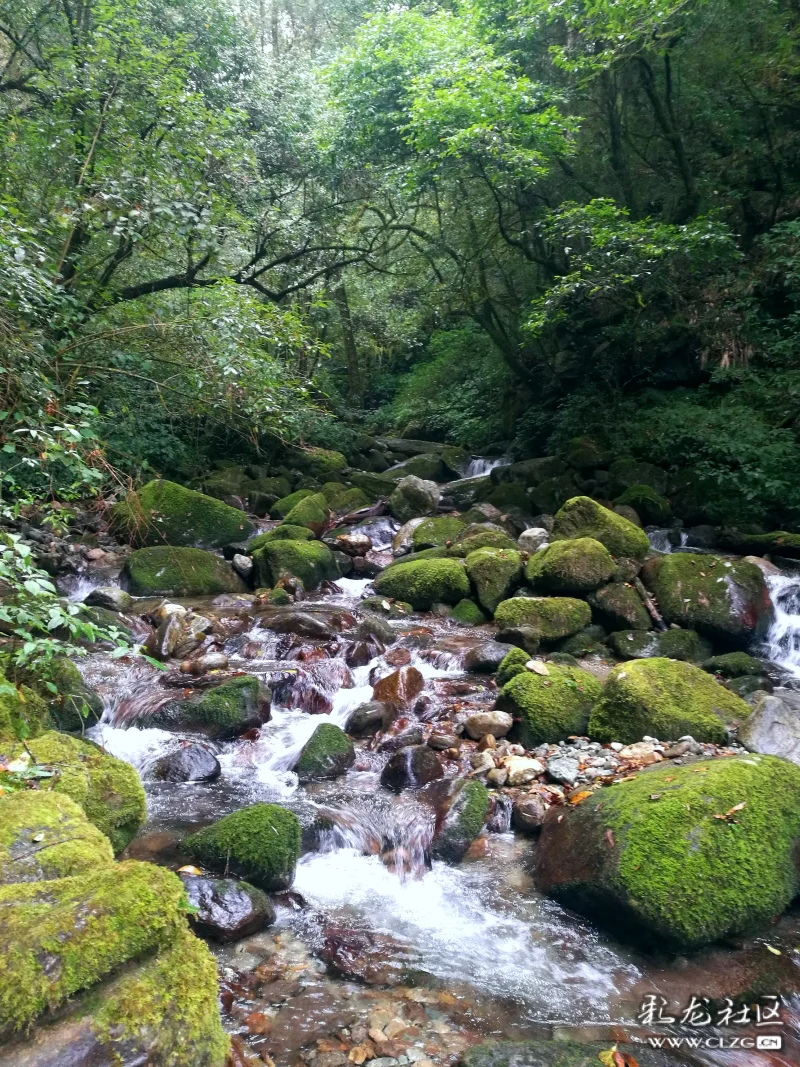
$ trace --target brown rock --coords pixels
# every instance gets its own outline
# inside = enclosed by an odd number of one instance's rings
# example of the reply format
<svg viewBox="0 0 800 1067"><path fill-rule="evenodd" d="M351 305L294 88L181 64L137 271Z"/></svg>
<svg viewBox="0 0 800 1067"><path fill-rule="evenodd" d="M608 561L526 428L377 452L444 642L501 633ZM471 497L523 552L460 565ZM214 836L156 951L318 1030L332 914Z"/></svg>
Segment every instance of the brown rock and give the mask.
<svg viewBox="0 0 800 1067"><path fill-rule="evenodd" d="M403 706L408 706L422 691L424 687L424 680L422 674L413 666L404 666L379 681L374 687L373 699Z"/></svg>

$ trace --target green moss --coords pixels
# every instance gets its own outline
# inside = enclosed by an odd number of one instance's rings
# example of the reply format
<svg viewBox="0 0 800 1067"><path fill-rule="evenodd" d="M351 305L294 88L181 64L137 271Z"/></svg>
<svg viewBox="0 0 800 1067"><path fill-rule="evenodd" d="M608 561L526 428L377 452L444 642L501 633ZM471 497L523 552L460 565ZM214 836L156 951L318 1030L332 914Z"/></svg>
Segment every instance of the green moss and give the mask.
<svg viewBox="0 0 800 1067"><path fill-rule="evenodd" d="M638 630L647 631L652 624L650 616L640 596L634 587L624 582L612 582L596 590L588 599L595 615L611 630Z"/></svg>
<svg viewBox="0 0 800 1067"><path fill-rule="evenodd" d="M565 597L515 597L500 603L495 612L495 621L502 630L523 627L531 628L541 641L552 642L571 635L586 627L590 623L591 615L590 607L584 601Z"/></svg>
<svg viewBox="0 0 800 1067"><path fill-rule="evenodd" d="M605 848L605 863L588 886L573 885L568 895L570 904L606 901L610 893L634 921L654 934L660 947L693 948L727 935L747 933L768 922L788 905L800 887L794 856L800 831L800 768L779 758L751 756L707 761L680 768L670 764L604 790L602 805L581 806L567 816L582 828L581 840L596 840L599 855L609 829L615 843L613 849ZM716 818L743 804L731 820Z"/></svg>
<svg viewBox="0 0 800 1067"><path fill-rule="evenodd" d="M413 550L419 550L436 547L442 547L455 540L460 532L465 528L465 523L458 517L442 517L440 518L426 518L415 529L412 536Z"/></svg>
<svg viewBox="0 0 800 1067"><path fill-rule="evenodd" d="M517 550L517 543L501 530L483 527L478 524L471 524L463 529L457 540L448 548L448 555L464 558L472 552L482 548L488 547L512 550Z"/></svg>
<svg viewBox="0 0 800 1067"><path fill-rule="evenodd" d="M209 726L224 731L238 728L259 719L262 706L268 706L270 693L256 676L245 675L224 683L206 692L198 703L190 704L181 704L182 719L190 725Z"/></svg>
<svg viewBox="0 0 800 1067"><path fill-rule="evenodd" d="M76 992L91 986L124 963L168 944L184 926L186 921L180 910L185 897L182 883L174 874L149 864L130 862L104 867L93 874L44 882L0 887L0 1030L25 1028L43 1012L55 1008Z"/></svg>
<svg viewBox="0 0 800 1067"><path fill-rule="evenodd" d="M81 808L67 796L43 790L24 790L0 798L0 883L41 881L62 878L95 871L113 861L113 853L109 840L89 822Z"/></svg>
<svg viewBox="0 0 800 1067"><path fill-rule="evenodd" d="M266 603L272 606L285 606L291 603L292 599L289 593L283 587L277 587L272 589L262 589L257 591L266 601Z"/></svg>
<svg viewBox="0 0 800 1067"><path fill-rule="evenodd" d="M253 553L257 586L274 586L284 577L295 577L299 579L306 590L314 589L324 580L333 580L339 577L332 552L327 546L318 541L271 541Z"/></svg>
<svg viewBox="0 0 800 1067"><path fill-rule="evenodd" d="M291 885L300 849L301 831L299 820L293 813L273 804L255 804L226 816L207 828L188 837L184 843L188 851L200 861L218 872L228 871L269 892L285 890Z"/></svg>
<svg viewBox="0 0 800 1067"><path fill-rule="evenodd" d="M405 618L413 613L413 606L407 602L384 596L370 596L362 599L359 606L364 612L373 612L386 617L396 619Z"/></svg>
<svg viewBox="0 0 800 1067"><path fill-rule="evenodd" d="M127 537L133 544L218 547L247 538L253 530L252 523L243 512L209 496L190 490L170 481L153 480L112 509L111 519L113 528Z"/></svg>
<svg viewBox="0 0 800 1067"><path fill-rule="evenodd" d="M462 599L452 610L450 614L450 618L461 625L472 626L481 625L487 621L486 617L475 602L469 599Z"/></svg>
<svg viewBox="0 0 800 1067"><path fill-rule="evenodd" d="M482 499L503 511L509 507L517 507L527 514L531 512L531 502L524 487L517 483L511 482L491 487L489 491L482 495Z"/></svg>
<svg viewBox="0 0 800 1067"><path fill-rule="evenodd" d="M712 657L705 660L702 664L703 669L709 672L732 678L744 676L760 676L764 670L763 662L743 652L734 652Z"/></svg>
<svg viewBox="0 0 800 1067"><path fill-rule="evenodd" d="M337 492L324 492L327 487L323 486L323 492L330 508L338 514L346 514L368 506L371 502L366 493L361 489L357 487L348 488L340 485ZM332 483L327 483L329 491Z"/></svg>
<svg viewBox="0 0 800 1067"><path fill-rule="evenodd" d="M726 690L707 674L690 664L664 658L647 658L620 664L609 675L602 698L594 708L589 725L589 735L599 741L631 743L638 741L646 734L664 741L673 741L690 733L696 740L722 743L725 739L725 724L733 720L743 721L751 710L742 700Z"/></svg>
<svg viewBox="0 0 800 1067"><path fill-rule="evenodd" d="M454 604L469 595L469 582L463 561L454 559L424 559L400 563L384 570L375 580L375 588L378 595L410 603L416 610L427 610L436 602Z"/></svg>
<svg viewBox="0 0 800 1067"><path fill-rule="evenodd" d="M605 546L588 536L572 540L556 541L538 551L530 558L526 570L527 579L535 589L546 592L582 594L595 589L610 579L615 570L615 563Z"/></svg>
<svg viewBox="0 0 800 1067"><path fill-rule="evenodd" d="M338 777L355 761L355 750L353 744L341 728L331 723L323 723L318 726L302 750L295 769L300 781L304 782Z"/></svg>
<svg viewBox="0 0 800 1067"><path fill-rule="evenodd" d="M76 665L65 657L57 657L31 671L26 673L26 679L46 703L53 721L64 731L79 731L98 722L103 714L103 702L101 697L85 683ZM54 695L47 686L48 681L58 689Z"/></svg>
<svg viewBox="0 0 800 1067"><path fill-rule="evenodd" d="M282 524L253 537L247 544L247 550L250 555L257 550L274 541L288 540L305 541L314 539L314 533L308 527Z"/></svg>
<svg viewBox="0 0 800 1067"><path fill-rule="evenodd" d="M580 471L586 471L601 467L605 467L611 458L607 448L600 443L596 438L584 435L570 439L565 461L571 466Z"/></svg>
<svg viewBox="0 0 800 1067"><path fill-rule="evenodd" d="M441 829L434 839L432 850L432 857L456 864L462 860L469 847L482 831L489 813L490 799L488 791L482 783L474 780L462 784L455 796L444 819Z"/></svg>
<svg viewBox="0 0 800 1067"><path fill-rule="evenodd" d="M624 659L637 659L661 657L696 663L700 662L706 658L711 649L709 644L694 631L682 629L671 629L662 633L643 631L619 631L611 635L609 642L617 654Z"/></svg>
<svg viewBox="0 0 800 1067"><path fill-rule="evenodd" d="M388 472L384 474L362 471L353 471L348 475L348 479L353 485L362 489L371 500L375 500L389 497L396 487L398 477L396 472Z"/></svg>
<svg viewBox="0 0 800 1067"><path fill-rule="evenodd" d="M547 663L547 675L526 671L517 674L504 685L498 699L498 707L510 712L519 720L513 729L513 736L527 748L532 748L542 743L564 741L568 736L585 734L590 712L602 689L600 682L588 672L578 668L552 663Z"/></svg>
<svg viewBox="0 0 800 1067"><path fill-rule="evenodd" d="M126 561L123 574L129 590L134 596L195 596L244 591L244 584L228 563L211 553L193 548L176 548L163 546L140 549L133 552Z"/></svg>
<svg viewBox="0 0 800 1067"><path fill-rule="evenodd" d="M751 534L743 533L735 529L724 531L720 539L720 544L742 554L751 554L762 555L767 553L788 558L796 559L800 558L800 534L783 531L777 531L761 534Z"/></svg>
<svg viewBox="0 0 800 1067"><path fill-rule="evenodd" d="M440 482L446 479L450 473L438 454L431 453L417 455L404 462L401 468L397 468L397 472L402 476L413 475L422 479Z"/></svg>
<svg viewBox="0 0 800 1067"><path fill-rule="evenodd" d="M563 640L558 646L558 653L580 657L588 655L596 655L607 656L609 651L604 642L607 635L602 626L596 625L590 625L576 634Z"/></svg>
<svg viewBox="0 0 800 1067"><path fill-rule="evenodd" d="M763 574L757 565L741 560L733 561L714 556L689 553L676 553L649 560L643 569L643 580L655 595L661 612L667 622L697 629L712 638L744 645L764 634L772 616L772 607Z"/></svg>
<svg viewBox="0 0 800 1067"><path fill-rule="evenodd" d="M535 513L553 514L568 500L575 495L576 488L572 474L563 474L545 479L532 491L530 498L530 503Z"/></svg>
<svg viewBox="0 0 800 1067"><path fill-rule="evenodd" d="M136 770L128 764L104 752L97 745L63 734L50 732L27 742L29 749L38 763L54 766L58 771L58 777L52 780L52 789L71 798L83 809L90 822L109 838L116 853L122 851L144 823L146 812L145 795ZM25 751L20 744L8 754L18 757Z"/></svg>
<svg viewBox="0 0 800 1067"><path fill-rule="evenodd" d="M317 447L311 447L297 452L295 459L298 467L312 477L321 481L326 481L330 475L338 474L348 466L346 457L340 452Z"/></svg>
<svg viewBox="0 0 800 1067"><path fill-rule="evenodd" d="M219 1014L216 960L206 945L187 930L180 930L170 945L151 960L119 978L103 990L102 1001L93 1012L93 1028L110 1048L147 1047L149 1062L178 1067L224 1067L229 1047L229 1040L222 1027Z"/></svg>
<svg viewBox="0 0 800 1067"><path fill-rule="evenodd" d="M525 672L525 665L530 659L529 653L520 648L514 648L506 655L500 664L496 678L497 686L501 688L510 680L517 675Z"/></svg>
<svg viewBox="0 0 800 1067"><path fill-rule="evenodd" d="M580 495L567 501L556 515L551 537L551 542L588 537L600 542L615 557L626 557L641 559L650 551L650 544L646 534L632 523L587 497Z"/></svg>
<svg viewBox="0 0 800 1067"><path fill-rule="evenodd" d="M0 746L10 743L25 737L36 737L53 726L47 706L38 694L26 686L12 687L4 674L0 671L0 686L9 688L9 692L0 692Z"/></svg>
<svg viewBox="0 0 800 1067"><path fill-rule="evenodd" d="M298 489L275 502L271 509L271 517L278 519L284 519L298 503L307 498L315 495L315 491L311 489Z"/></svg>
<svg viewBox="0 0 800 1067"><path fill-rule="evenodd" d="M316 532L321 532L328 520L328 508L326 499L320 492L303 498L288 512L282 522L287 525L304 526Z"/></svg>
<svg viewBox="0 0 800 1067"><path fill-rule="evenodd" d="M465 563L467 573L476 591L479 603L491 615L499 604L518 586L522 576L522 566L520 554L517 550L506 550L487 547L476 550L467 557Z"/></svg>
<svg viewBox="0 0 800 1067"><path fill-rule="evenodd" d="M661 496L665 493L667 484L667 476L664 470L648 462L642 462L630 457L620 457L611 464L609 468L610 481L608 486L615 497L632 487L644 486L652 489Z"/></svg>
<svg viewBox="0 0 800 1067"><path fill-rule="evenodd" d="M460 477L470 460L470 454L465 450L457 446L448 445L441 449L439 453L443 462L452 474Z"/></svg>
<svg viewBox="0 0 800 1067"><path fill-rule="evenodd" d="M615 501L615 505L631 507L645 524L662 524L670 518L671 510L669 502L661 496L649 485L639 484L628 487Z"/></svg>

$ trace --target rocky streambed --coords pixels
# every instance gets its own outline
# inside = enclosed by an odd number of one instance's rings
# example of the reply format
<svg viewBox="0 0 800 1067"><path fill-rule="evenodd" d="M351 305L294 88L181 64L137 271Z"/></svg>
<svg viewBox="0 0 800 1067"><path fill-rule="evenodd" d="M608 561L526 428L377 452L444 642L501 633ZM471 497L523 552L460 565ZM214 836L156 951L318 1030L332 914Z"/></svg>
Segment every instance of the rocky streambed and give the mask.
<svg viewBox="0 0 800 1067"><path fill-rule="evenodd" d="M800 1062L797 1040L800 915L794 908L793 848L800 835L800 776L791 749L795 643L791 574L759 559L699 551L657 553L636 523L585 497L539 520L468 499L470 477L441 485L401 471L406 484L392 506L347 515L357 496L334 503L307 491L271 520L214 512L215 519L170 519L161 484L156 500L165 511L158 544L129 552L117 526L96 547L78 546L63 588L113 616L143 642L151 661L93 650L78 663L92 708L84 730L94 744L138 770L146 793L147 820L121 854L122 864L145 861L178 872L190 900L189 922L217 956L223 1024L233 1039L232 1064L398 1067L463 1062L594 1063L616 1043L641 1063L776 1065ZM70 1058L52 1059L58 1022L44 1053L19 1038L1 1063L87 1065L98 1047L72 1042ZM719 1039L768 1032L783 1038L781 1052L720 1046ZM647 1037L717 1038L704 1048L653 1049ZM209 1062L214 1059L142 1059L138 1048L123 1063ZM681 548L681 536L652 530L660 549ZM462 493L462 509L441 511Z"/></svg>

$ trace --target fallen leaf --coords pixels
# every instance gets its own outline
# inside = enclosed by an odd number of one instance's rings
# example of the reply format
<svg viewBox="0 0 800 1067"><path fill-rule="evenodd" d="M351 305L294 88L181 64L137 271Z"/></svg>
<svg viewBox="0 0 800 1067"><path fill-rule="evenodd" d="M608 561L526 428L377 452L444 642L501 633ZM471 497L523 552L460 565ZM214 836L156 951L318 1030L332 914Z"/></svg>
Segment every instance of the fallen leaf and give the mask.
<svg viewBox="0 0 800 1067"><path fill-rule="evenodd" d="M202 876L202 871L195 866L191 865L185 865L178 869L177 873L181 874L186 874L196 876Z"/></svg>
<svg viewBox="0 0 800 1067"><path fill-rule="evenodd" d="M615 841L613 833L611 829L608 829L605 833L605 838L609 848L615 848Z"/></svg>
<svg viewBox="0 0 800 1067"><path fill-rule="evenodd" d="M661 798L660 797L661 794L655 793L654 794L650 794L650 798L648 798L652 801L656 801Z"/></svg>
<svg viewBox="0 0 800 1067"><path fill-rule="evenodd" d="M765 943L765 948L771 953L778 956L782 955L782 952L769 944Z"/></svg>
<svg viewBox="0 0 800 1067"><path fill-rule="evenodd" d="M576 794L572 795L569 799L570 805L575 806L579 804L584 800L593 795L592 790L583 790Z"/></svg>
<svg viewBox="0 0 800 1067"><path fill-rule="evenodd" d="M525 665L526 669L541 676L549 676L549 669L545 663L539 660L529 660Z"/></svg>

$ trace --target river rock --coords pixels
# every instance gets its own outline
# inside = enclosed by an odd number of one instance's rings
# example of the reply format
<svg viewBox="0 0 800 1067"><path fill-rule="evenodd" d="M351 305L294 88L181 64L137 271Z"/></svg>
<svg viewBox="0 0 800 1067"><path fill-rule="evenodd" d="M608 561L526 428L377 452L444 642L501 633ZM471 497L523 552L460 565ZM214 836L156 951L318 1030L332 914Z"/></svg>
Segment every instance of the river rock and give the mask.
<svg viewBox="0 0 800 1067"><path fill-rule="evenodd" d="M548 776L556 782L570 786L574 785L577 780L580 770L578 760L568 756L558 755L547 760L546 768Z"/></svg>
<svg viewBox="0 0 800 1067"><path fill-rule="evenodd" d="M139 549L130 554L123 569L123 578L130 593L136 596L201 596L245 591L244 584L228 563L212 553L195 548L158 546Z"/></svg>
<svg viewBox="0 0 800 1067"><path fill-rule="evenodd" d="M517 543L519 550L533 554L548 544L550 535L546 529L539 527L533 527L523 531L517 539Z"/></svg>
<svg viewBox="0 0 800 1067"><path fill-rule="evenodd" d="M295 769L300 781L305 782L336 778L343 774L355 762L355 750L353 744L341 728L332 723L320 723L304 746Z"/></svg>
<svg viewBox="0 0 800 1067"><path fill-rule="evenodd" d="M479 740L486 735L491 735L496 738L504 736L508 733L513 724L513 717L505 711L495 709L470 715L466 720L464 725L469 736L474 740Z"/></svg>
<svg viewBox="0 0 800 1067"><path fill-rule="evenodd" d="M253 529L253 524L243 512L211 497L166 480L153 480L135 492L131 493L111 510L111 524L116 531L123 534L134 544L154 546L200 546L212 548L248 538Z"/></svg>
<svg viewBox="0 0 800 1067"><path fill-rule="evenodd" d="M760 568L743 560L733 561L718 557L688 553L676 553L647 561L642 570L642 580L655 595L661 612L666 622L696 629L710 638L730 646L743 648L765 634L773 615L773 609L766 583Z"/></svg>
<svg viewBox="0 0 800 1067"><path fill-rule="evenodd" d="M540 671L523 670L513 676L503 687L498 698L498 707L511 713L518 721L514 735L525 747L531 749L540 744L563 741L570 736L584 734L591 710L603 690L600 682L590 673L579 668L549 662L541 665Z"/></svg>
<svg viewBox="0 0 800 1067"><path fill-rule="evenodd" d="M375 581L375 589L380 596L411 603L415 609L422 611L429 610L437 603L454 604L469 596L470 585L463 561L459 559L439 558L423 558L394 564L383 571Z"/></svg>
<svg viewBox="0 0 800 1067"><path fill-rule="evenodd" d="M336 924L329 924L323 929L321 958L334 972L346 978L357 979L369 985L392 986L405 981L408 951L405 946L387 935L383 935L367 930L358 930ZM372 1063L378 1062L373 1056Z"/></svg>
<svg viewBox="0 0 800 1067"><path fill-rule="evenodd" d="M268 892L283 891L291 887L301 844L301 827L296 815L277 805L260 803L236 811L186 838L183 845L188 854L210 868L221 873L229 871Z"/></svg>
<svg viewBox="0 0 800 1067"><path fill-rule="evenodd" d="M325 640L334 636L335 631L328 619L319 614L292 608L287 608L278 613L262 616L262 623L270 629L278 633L290 633L298 636Z"/></svg>
<svg viewBox="0 0 800 1067"><path fill-rule="evenodd" d="M400 668L382 679L374 686L373 694L374 700L405 707L409 705L424 689L424 679L418 669L412 666L406 666Z"/></svg>
<svg viewBox="0 0 800 1067"><path fill-rule="evenodd" d="M538 832L541 828L547 809L543 799L537 792L518 797L514 803L512 811L512 823L514 827L524 832L533 833Z"/></svg>
<svg viewBox="0 0 800 1067"><path fill-rule="evenodd" d="M508 776L507 782L509 786L521 786L529 783L544 773L545 767L539 760L523 756L511 756L506 761L505 766Z"/></svg>
<svg viewBox="0 0 800 1067"><path fill-rule="evenodd" d="M739 729L738 738L751 752L780 756L800 765L800 693L789 690L782 690L775 694L759 693L755 699L752 713Z"/></svg>
<svg viewBox="0 0 800 1067"><path fill-rule="evenodd" d="M179 749L160 758L151 768L151 776L157 781L178 782L212 781L220 775L221 767L215 755L207 746L197 743L187 743Z"/></svg>
<svg viewBox="0 0 800 1067"><path fill-rule="evenodd" d="M251 557L240 553L235 553L232 559L232 567L240 577L247 581L249 581L253 573L254 568L254 564Z"/></svg>
<svg viewBox="0 0 800 1067"><path fill-rule="evenodd" d="M485 786L479 781L460 779L448 791L448 796L443 812L439 812L436 822L437 830L433 839L431 852L433 857L453 864L460 863L470 846L482 831L489 813L490 801L489 794Z"/></svg>
<svg viewBox="0 0 800 1067"><path fill-rule="evenodd" d="M190 924L199 935L223 943L230 943L251 935L273 924L276 917L273 906L263 891L245 882L227 878L218 879L181 873L189 904L198 910L190 915Z"/></svg>
<svg viewBox="0 0 800 1067"><path fill-rule="evenodd" d="M612 556L643 559L650 550L649 539L643 530L587 496L577 496L567 501L556 514L550 542L580 538L591 538L602 543Z"/></svg>
<svg viewBox="0 0 800 1067"><path fill-rule="evenodd" d="M534 589L550 593L582 595L596 589L611 578L615 570L615 561L604 545L590 537L581 537L569 540L555 541L534 554L527 563L526 578Z"/></svg>
<svg viewBox="0 0 800 1067"><path fill-rule="evenodd" d="M388 502L389 511L399 522L405 522L414 517L423 516L434 513L438 507L441 495L439 487L434 481L424 480L413 475L408 475L400 480L389 497Z"/></svg>
<svg viewBox="0 0 800 1067"><path fill-rule="evenodd" d="M463 666L466 671L477 673L494 673L507 654L511 651L514 646L500 642L488 640L469 648L464 657Z"/></svg>
<svg viewBox="0 0 800 1067"><path fill-rule="evenodd" d="M340 551L351 557L364 557L372 548L372 540L365 534L356 532L352 532L347 534L340 534L336 537L335 544L335 548Z"/></svg>
<svg viewBox="0 0 800 1067"><path fill-rule="evenodd" d="M117 586L110 585L96 587L84 599L83 603L89 606L100 607L119 612L127 612L133 609L134 603L133 598L126 592Z"/></svg>
<svg viewBox="0 0 800 1067"><path fill-rule="evenodd" d="M426 745L403 747L394 754L385 767L381 775L381 784L394 792L399 793L406 789L417 789L443 776L443 769L435 752Z"/></svg>
<svg viewBox="0 0 800 1067"><path fill-rule="evenodd" d="M602 804L587 801L572 807L551 808L544 821L535 870L536 887L569 907L659 950L686 951L727 936L746 933L772 921L799 892L800 874L794 860L800 835L800 769L788 761L769 756L752 755L701 761L678 767L673 760L602 790Z"/></svg>
<svg viewBox="0 0 800 1067"><path fill-rule="evenodd" d="M355 709L351 714L346 724L346 731L355 736L362 736L377 732L391 716L391 705L377 700L372 700Z"/></svg>

